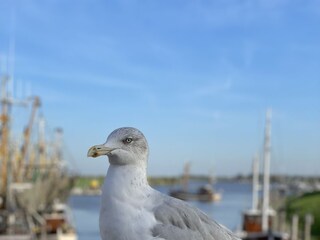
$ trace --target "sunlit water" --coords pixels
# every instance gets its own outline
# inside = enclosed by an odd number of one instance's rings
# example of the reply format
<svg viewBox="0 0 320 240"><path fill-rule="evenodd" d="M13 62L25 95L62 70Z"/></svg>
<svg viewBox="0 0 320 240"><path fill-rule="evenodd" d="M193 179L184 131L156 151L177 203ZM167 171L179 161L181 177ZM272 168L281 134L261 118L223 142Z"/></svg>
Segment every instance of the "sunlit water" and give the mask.
<svg viewBox="0 0 320 240"><path fill-rule="evenodd" d="M218 183L214 186L216 190L222 193L222 200L219 202L210 203L198 202L190 202L190 204L199 208L220 223L228 227L229 229L234 230L240 226L241 222L241 215L242 211L250 207L251 203L251 185L242 183ZM96 240L100 239L99 232L99 224L98 224L100 204L100 196L71 196L69 202L72 209L74 222L77 229L79 240ZM172 188L167 186L157 186L156 189L164 193L168 193ZM191 187L195 187L200 183L193 183Z"/></svg>

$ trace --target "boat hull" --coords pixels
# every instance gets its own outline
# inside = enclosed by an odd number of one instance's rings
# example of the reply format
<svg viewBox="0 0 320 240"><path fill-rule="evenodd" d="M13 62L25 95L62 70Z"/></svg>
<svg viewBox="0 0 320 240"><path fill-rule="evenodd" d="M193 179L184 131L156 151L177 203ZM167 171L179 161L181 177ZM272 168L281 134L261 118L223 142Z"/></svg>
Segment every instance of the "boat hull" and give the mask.
<svg viewBox="0 0 320 240"><path fill-rule="evenodd" d="M217 193L206 193L202 194L198 193L193 193L182 191L172 191L171 193L170 191L170 196L183 200L188 201L198 201L209 202L220 201L221 199L221 194Z"/></svg>

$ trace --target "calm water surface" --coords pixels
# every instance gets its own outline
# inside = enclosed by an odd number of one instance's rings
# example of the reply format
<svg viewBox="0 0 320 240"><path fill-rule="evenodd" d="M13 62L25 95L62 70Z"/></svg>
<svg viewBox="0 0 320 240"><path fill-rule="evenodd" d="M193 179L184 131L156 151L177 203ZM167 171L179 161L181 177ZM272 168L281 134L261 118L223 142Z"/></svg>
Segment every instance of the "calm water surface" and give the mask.
<svg viewBox="0 0 320 240"><path fill-rule="evenodd" d="M196 202L189 202L190 204L199 208L220 223L228 227L229 229L234 230L240 226L241 222L241 214L243 210L249 208L251 205L251 185L243 183L218 183L214 186L216 190L222 193L222 200L219 202L210 203ZM99 231L99 222L100 196L70 196L69 203L72 209L74 223L77 229L79 240L100 240ZM173 188L166 186L157 186L156 189L164 193L168 193ZM193 183L190 188L195 188L201 184L199 183Z"/></svg>

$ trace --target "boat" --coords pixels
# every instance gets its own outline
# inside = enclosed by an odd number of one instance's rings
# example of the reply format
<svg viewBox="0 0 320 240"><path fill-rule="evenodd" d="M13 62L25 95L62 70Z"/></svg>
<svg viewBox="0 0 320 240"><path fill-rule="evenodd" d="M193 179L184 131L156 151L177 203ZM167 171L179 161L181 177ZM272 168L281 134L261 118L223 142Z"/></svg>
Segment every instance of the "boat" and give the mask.
<svg viewBox="0 0 320 240"><path fill-rule="evenodd" d="M71 216L70 209L67 204L56 202L53 206L52 212L48 212L43 215L46 225L46 230L49 236L56 236L57 240L75 240L77 239L76 235L74 231L75 230L70 223L72 221Z"/></svg>
<svg viewBox="0 0 320 240"><path fill-rule="evenodd" d="M169 195L176 198L186 201L198 201L209 202L220 201L221 199L221 193L215 192L213 189L213 179L211 176L208 183L201 186L195 191L194 192L189 190L189 180L190 164L191 163L187 162L184 167L184 173L182 177L182 184L183 188L181 189L174 190L170 191Z"/></svg>
<svg viewBox="0 0 320 240"><path fill-rule="evenodd" d="M205 185L201 187L200 187L197 192L193 192L181 190L177 190L173 191L170 192L170 196L183 200L188 201L202 201L207 202L220 201L221 199L221 194L219 193L214 193L212 187L209 185Z"/></svg>
<svg viewBox="0 0 320 240"><path fill-rule="evenodd" d="M36 96L29 97L25 99L14 99L8 91L7 85L10 79L8 76L3 76L1 80L0 154L0 168L1 172L0 185L0 240L7 240L11 239L20 240L35 240L39 239L44 240L77 240L77 235L75 229L66 211L67 207L66 202L73 184L73 180L65 166L62 151L62 137L63 131L59 127L55 131L55 137L52 144L48 145L46 139L44 118L37 114L41 104L40 97ZM11 136L12 128L11 130L12 122L11 109L17 105L26 107L30 107L31 111L27 124L23 132L21 139L15 139ZM38 137L36 142L31 136L34 131L35 124L38 123ZM52 228L54 222L60 222Z"/></svg>
<svg viewBox="0 0 320 240"><path fill-rule="evenodd" d="M275 221L277 216L277 212L270 207L270 195L270 161L271 151L270 153L271 145L271 110L268 110L266 116L266 121L264 143L264 149L263 160L264 160L263 187L262 202L259 203L259 159L257 155L254 157L252 171L252 208L247 210L243 212L242 219L242 226L241 230L234 232L238 237L244 240L287 240L291 237L286 231L282 231L281 227L275 225ZM282 224L286 220L282 219Z"/></svg>

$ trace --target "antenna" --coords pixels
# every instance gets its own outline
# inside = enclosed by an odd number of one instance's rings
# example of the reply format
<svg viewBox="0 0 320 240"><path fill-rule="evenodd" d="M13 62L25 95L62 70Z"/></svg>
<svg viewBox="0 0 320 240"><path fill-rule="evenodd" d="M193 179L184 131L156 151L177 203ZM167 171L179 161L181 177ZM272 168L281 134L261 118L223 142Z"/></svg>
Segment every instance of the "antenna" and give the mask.
<svg viewBox="0 0 320 240"><path fill-rule="evenodd" d="M3 75L4 75L7 68L6 60L6 56L4 55L0 55L0 74Z"/></svg>
<svg viewBox="0 0 320 240"><path fill-rule="evenodd" d="M11 10L11 21L10 34L9 47L8 66L7 65L8 69L7 72L10 76L11 81L13 82L15 78L14 77L15 58L15 34L16 20L15 13L15 9L14 6Z"/></svg>

